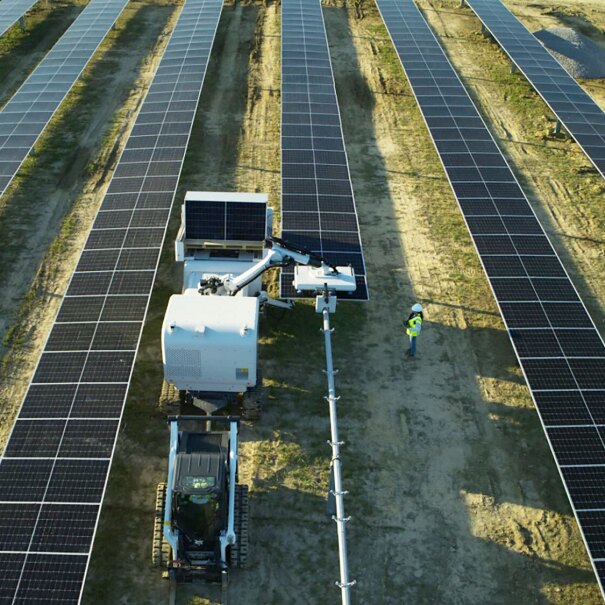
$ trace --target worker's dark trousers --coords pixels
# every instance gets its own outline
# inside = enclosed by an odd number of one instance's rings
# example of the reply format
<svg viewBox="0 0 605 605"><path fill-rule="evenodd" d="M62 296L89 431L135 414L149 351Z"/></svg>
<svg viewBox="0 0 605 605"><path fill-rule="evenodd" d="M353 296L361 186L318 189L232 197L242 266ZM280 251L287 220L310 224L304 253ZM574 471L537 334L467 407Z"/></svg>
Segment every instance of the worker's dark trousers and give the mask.
<svg viewBox="0 0 605 605"><path fill-rule="evenodd" d="M410 343L409 354L411 356L415 356L416 352L416 336L412 336L410 335L409 339Z"/></svg>

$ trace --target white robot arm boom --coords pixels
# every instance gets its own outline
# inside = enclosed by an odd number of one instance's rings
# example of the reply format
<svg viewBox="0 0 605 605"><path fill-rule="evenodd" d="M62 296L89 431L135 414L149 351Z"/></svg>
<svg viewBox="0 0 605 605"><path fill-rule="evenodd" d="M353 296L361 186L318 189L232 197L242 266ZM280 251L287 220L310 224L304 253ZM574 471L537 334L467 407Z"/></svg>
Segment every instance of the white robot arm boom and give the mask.
<svg viewBox="0 0 605 605"><path fill-rule="evenodd" d="M270 268L287 266L295 264L321 268L326 275L339 275L337 268L328 264L320 257L310 252L295 249L285 242L276 238L266 239L266 244L269 249L268 253L254 265L247 270L237 276L229 275L202 280L200 286L200 293L218 293L222 290L225 295L233 296L244 287Z"/></svg>

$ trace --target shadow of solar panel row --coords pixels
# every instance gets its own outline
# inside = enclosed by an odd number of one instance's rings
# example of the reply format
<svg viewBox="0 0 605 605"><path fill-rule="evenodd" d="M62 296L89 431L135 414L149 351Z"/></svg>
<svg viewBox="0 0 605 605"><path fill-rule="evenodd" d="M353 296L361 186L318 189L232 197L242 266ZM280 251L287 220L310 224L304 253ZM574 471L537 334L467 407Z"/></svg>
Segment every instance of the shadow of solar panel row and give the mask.
<svg viewBox="0 0 605 605"><path fill-rule="evenodd" d="M323 256L333 264L354 265L359 286L351 298L364 300L368 297L365 266L359 231L358 221L343 138L340 117L321 6L319 0L287 0L282 3L282 118L281 142L282 165L282 237L288 242L303 247ZM283 270L281 281L281 297L291 297L295 294L292 284L293 270Z"/></svg>
<svg viewBox="0 0 605 605"><path fill-rule="evenodd" d="M4 192L15 176L41 134L103 40L127 4L127 0L92 0L0 112L0 195Z"/></svg>
<svg viewBox="0 0 605 605"><path fill-rule="evenodd" d="M468 4L512 61L529 81L602 175L605 176L605 113L585 91L576 82L549 52L499 0L466 0Z"/></svg>
<svg viewBox="0 0 605 605"><path fill-rule="evenodd" d="M25 397L0 464L0 573L4 579L0 597L10 603L79 603L80 596L121 417L166 228L222 7L222 0L187 0L142 106L92 228Z"/></svg>
<svg viewBox="0 0 605 605"><path fill-rule="evenodd" d="M4 34L14 24L29 11L38 0L3 0L0 4L0 36Z"/></svg>
<svg viewBox="0 0 605 605"><path fill-rule="evenodd" d="M605 510L605 483L590 482L593 470L584 465L605 463L605 346L576 291L511 171L434 35L412 0L378 0L377 3L441 159L485 269L569 493L593 560L598 560L604 550L597 533L605 531L605 524L588 528L583 525L586 502Z"/></svg>

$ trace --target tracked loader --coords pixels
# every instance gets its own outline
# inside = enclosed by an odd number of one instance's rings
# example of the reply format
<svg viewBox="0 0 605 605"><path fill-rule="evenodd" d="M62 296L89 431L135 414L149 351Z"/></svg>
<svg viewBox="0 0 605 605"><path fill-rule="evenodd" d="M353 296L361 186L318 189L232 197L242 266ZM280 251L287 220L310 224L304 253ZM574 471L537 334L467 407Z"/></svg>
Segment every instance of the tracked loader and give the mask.
<svg viewBox="0 0 605 605"><path fill-rule="evenodd" d="M239 418L226 416L169 416L170 434L170 451L167 483L161 483L158 487L154 530L153 561L155 565L163 567L170 578L180 583L196 579L227 584L229 567L242 567L246 565L248 545L248 487L237 483L237 474Z"/></svg>

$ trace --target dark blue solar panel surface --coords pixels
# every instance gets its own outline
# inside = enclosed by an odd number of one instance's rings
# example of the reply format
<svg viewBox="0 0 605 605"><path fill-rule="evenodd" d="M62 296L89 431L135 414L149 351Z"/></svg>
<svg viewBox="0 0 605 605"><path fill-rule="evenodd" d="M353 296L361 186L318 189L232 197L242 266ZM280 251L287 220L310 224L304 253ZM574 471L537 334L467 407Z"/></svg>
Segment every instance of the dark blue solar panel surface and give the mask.
<svg viewBox="0 0 605 605"><path fill-rule="evenodd" d="M20 410L0 464L0 601L8 603L76 604L80 598L119 425L168 220L222 7L222 0L187 0L136 120L99 211Z"/></svg>
<svg viewBox="0 0 605 605"><path fill-rule="evenodd" d="M335 265L353 265L357 278L357 289L352 298L364 300L368 297L365 266L356 211L342 131L340 117L320 0L283 0L282 5L282 129L281 133L282 175L282 239L319 254ZM281 297L292 297L295 293L292 284L292 270L284 270L281 279Z"/></svg>
<svg viewBox="0 0 605 605"><path fill-rule="evenodd" d="M412 0L376 0L441 159L495 295L575 511L602 585L601 549L592 517L590 532L585 525L585 515L595 508L605 510L605 490L598 478L605 465L605 346L568 276L494 140L431 30ZM604 523L598 530L605 531Z"/></svg>
<svg viewBox="0 0 605 605"><path fill-rule="evenodd" d="M79 77L89 61L126 5L128 0L92 0L0 112L0 195L5 191L57 109Z"/></svg>
<svg viewBox="0 0 605 605"><path fill-rule="evenodd" d="M202 240L220 240L262 242L266 235L266 204L254 202L234 202L191 200L185 200L185 212L186 238Z"/></svg>
<svg viewBox="0 0 605 605"><path fill-rule="evenodd" d="M0 3L0 36L2 35L34 5L38 0L2 0Z"/></svg>
<svg viewBox="0 0 605 605"><path fill-rule="evenodd" d="M499 0L465 0L512 61L529 81L602 175L605 176L605 113L585 91L575 81L549 52Z"/></svg>

